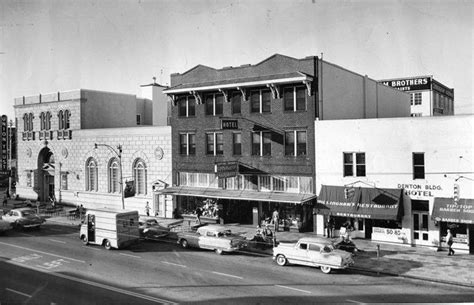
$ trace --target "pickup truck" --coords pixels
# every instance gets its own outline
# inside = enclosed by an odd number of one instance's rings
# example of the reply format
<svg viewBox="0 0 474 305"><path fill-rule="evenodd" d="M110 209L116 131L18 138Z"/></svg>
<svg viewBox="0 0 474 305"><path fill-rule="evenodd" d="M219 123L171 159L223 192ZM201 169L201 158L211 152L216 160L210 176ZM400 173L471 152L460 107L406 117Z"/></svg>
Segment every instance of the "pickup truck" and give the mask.
<svg viewBox="0 0 474 305"><path fill-rule="evenodd" d="M184 248L192 247L213 250L218 254L223 254L223 252L232 252L236 251L247 246L246 238L232 233L230 229L222 225L206 225L199 227L196 231L184 232L178 232L178 243Z"/></svg>
<svg viewBox="0 0 474 305"><path fill-rule="evenodd" d="M341 250L335 250L331 241L323 238L311 237L305 237L300 239L297 243L281 243L277 246L273 248L273 258L279 266L283 266L289 263L315 267L319 267L323 273L330 273L332 269L344 269L353 265L354 263L351 254Z"/></svg>

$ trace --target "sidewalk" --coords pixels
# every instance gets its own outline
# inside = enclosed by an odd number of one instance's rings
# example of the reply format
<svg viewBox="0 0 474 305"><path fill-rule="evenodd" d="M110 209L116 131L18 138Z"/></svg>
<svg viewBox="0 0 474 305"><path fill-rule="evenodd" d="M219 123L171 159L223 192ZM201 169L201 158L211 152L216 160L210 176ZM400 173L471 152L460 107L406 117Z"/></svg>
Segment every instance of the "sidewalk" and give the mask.
<svg viewBox="0 0 474 305"><path fill-rule="evenodd" d="M353 241L362 252L357 252L355 258L355 264L351 269L362 271L375 273L383 275L399 276L436 282L460 285L474 288L474 255L456 253L454 256L447 256L447 251L437 251L431 248L413 247L401 245L380 243L362 239L354 239ZM66 213L56 215L45 216L48 223L56 223L65 225L80 226L80 220L67 217ZM282 232L277 232L276 237L278 242L295 242L300 238L306 236L316 236L312 233ZM250 239L254 236L256 228L250 225L226 224L233 232L244 236ZM157 218L158 222L165 226L176 223L176 219L171 219ZM249 251L256 252L265 255L272 255L272 248L265 250L257 250L249 247ZM379 256L377 256L377 245L380 245L380 249ZM176 236L172 233L168 238L172 239Z"/></svg>

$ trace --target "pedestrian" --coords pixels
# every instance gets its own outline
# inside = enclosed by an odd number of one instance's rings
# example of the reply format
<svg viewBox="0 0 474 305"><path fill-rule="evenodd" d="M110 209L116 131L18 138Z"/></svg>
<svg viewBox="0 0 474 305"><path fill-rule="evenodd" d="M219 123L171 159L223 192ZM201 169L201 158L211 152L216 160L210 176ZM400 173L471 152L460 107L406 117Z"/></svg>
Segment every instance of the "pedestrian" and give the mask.
<svg viewBox="0 0 474 305"><path fill-rule="evenodd" d="M327 237L329 238L333 238L334 225L334 221L332 217L330 216L328 216L327 222L326 227L327 225Z"/></svg>
<svg viewBox="0 0 474 305"><path fill-rule="evenodd" d="M200 207L197 207L196 212L196 222L199 224L201 224L201 222L200 218L202 214L202 211Z"/></svg>
<svg viewBox="0 0 474 305"><path fill-rule="evenodd" d="M4 198L3 202L3 206L7 206L7 198Z"/></svg>
<svg viewBox="0 0 474 305"><path fill-rule="evenodd" d="M147 200L145 209L146 211L146 215L149 216L150 216L150 208L149 203Z"/></svg>
<svg viewBox="0 0 474 305"><path fill-rule="evenodd" d="M446 238L446 242L448 246L448 256L454 255L455 251L452 248L453 240L453 236L450 229L448 229L447 232Z"/></svg>
<svg viewBox="0 0 474 305"><path fill-rule="evenodd" d="M272 220L274 225L274 231L277 232L278 232L279 226L279 213L275 207L275 211L274 209L272 216Z"/></svg>

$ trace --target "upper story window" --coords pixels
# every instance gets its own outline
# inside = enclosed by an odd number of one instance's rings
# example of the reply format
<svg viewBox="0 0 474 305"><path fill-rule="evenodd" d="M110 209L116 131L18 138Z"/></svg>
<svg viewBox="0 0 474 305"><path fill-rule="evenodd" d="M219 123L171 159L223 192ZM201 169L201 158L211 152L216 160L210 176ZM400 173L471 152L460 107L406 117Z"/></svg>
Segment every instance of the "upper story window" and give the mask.
<svg viewBox="0 0 474 305"><path fill-rule="evenodd" d="M194 133L180 133L179 138L180 155L195 155L196 153L196 144L195 137L196 137Z"/></svg>
<svg viewBox="0 0 474 305"><path fill-rule="evenodd" d="M411 105L421 105L422 103L422 94L421 92L417 92L415 93L411 93Z"/></svg>
<svg viewBox="0 0 474 305"><path fill-rule="evenodd" d="M306 93L305 95L306 90L305 86L291 86L293 87L288 87L284 88L283 92L284 106L284 110L287 111L302 111L306 110Z"/></svg>
<svg viewBox="0 0 474 305"><path fill-rule="evenodd" d="M268 89L263 89L259 90L252 90L250 94L250 98L251 110L252 113L266 113L271 112L271 91Z"/></svg>
<svg viewBox="0 0 474 305"><path fill-rule="evenodd" d="M232 114L239 114L241 113L241 109L242 95L240 92L233 92L231 95L231 96Z"/></svg>
<svg viewBox="0 0 474 305"><path fill-rule="evenodd" d="M196 104L195 99L193 96L183 96L178 99L177 103L178 107L178 116L183 117L191 117L195 116L195 108Z"/></svg>
<svg viewBox="0 0 474 305"><path fill-rule="evenodd" d="M205 114L208 115L214 115L214 116L223 114L223 110L224 98L223 94L217 93L213 94L207 94L205 97Z"/></svg>
<svg viewBox="0 0 474 305"><path fill-rule="evenodd" d="M223 133L219 133L215 132L216 133L207 133L206 136L206 154L211 155L223 155Z"/></svg>
<svg viewBox="0 0 474 305"><path fill-rule="evenodd" d="M307 135L306 131L298 131L297 130L293 131L285 132L285 155L288 156L303 156L307 154Z"/></svg>
<svg viewBox="0 0 474 305"><path fill-rule="evenodd" d="M33 113L28 113L30 114L25 113L23 117L24 123L24 131L32 131L33 129L33 117L34 119Z"/></svg>
<svg viewBox="0 0 474 305"><path fill-rule="evenodd" d="M141 125L141 116L142 115L138 114L136 116L136 121L137 125Z"/></svg>
<svg viewBox="0 0 474 305"><path fill-rule="evenodd" d="M59 130L63 130L71 128L70 127L70 111L68 110L61 110L58 112Z"/></svg>
<svg viewBox="0 0 474 305"><path fill-rule="evenodd" d="M147 193L146 185L147 183L147 170L145 162L141 159L137 159L134 163L133 170L133 175L135 183L136 189L136 194L139 195L146 195Z"/></svg>
<svg viewBox="0 0 474 305"><path fill-rule="evenodd" d="M120 171L119 161L115 158L114 158L110 160L108 168L108 180L109 192L112 193L119 193L120 191L120 180L119 182L120 177L119 176L120 174L119 169Z"/></svg>
<svg viewBox="0 0 474 305"><path fill-rule="evenodd" d="M350 152L348 153L343 153L344 171L343 175L345 176L343 177L350 176L366 176L366 170L365 153L356 153Z"/></svg>
<svg viewBox="0 0 474 305"><path fill-rule="evenodd" d="M41 112L40 115L40 130L50 130L51 128L51 114L48 110L48 112Z"/></svg>
<svg viewBox="0 0 474 305"><path fill-rule="evenodd" d="M233 133L233 155L241 155L242 153L242 143L241 134L240 132L238 133Z"/></svg>
<svg viewBox="0 0 474 305"><path fill-rule="evenodd" d="M259 132L253 132L252 135L252 155L257 156L270 156L271 154L271 132L267 131L261 131Z"/></svg>
<svg viewBox="0 0 474 305"><path fill-rule="evenodd" d="M413 179L424 179L425 177L425 170L424 157L424 153L413 153L412 157L413 161Z"/></svg>
<svg viewBox="0 0 474 305"><path fill-rule="evenodd" d="M85 177L86 187L86 191L98 191L98 170L97 163L94 158L89 158L86 163L86 173Z"/></svg>

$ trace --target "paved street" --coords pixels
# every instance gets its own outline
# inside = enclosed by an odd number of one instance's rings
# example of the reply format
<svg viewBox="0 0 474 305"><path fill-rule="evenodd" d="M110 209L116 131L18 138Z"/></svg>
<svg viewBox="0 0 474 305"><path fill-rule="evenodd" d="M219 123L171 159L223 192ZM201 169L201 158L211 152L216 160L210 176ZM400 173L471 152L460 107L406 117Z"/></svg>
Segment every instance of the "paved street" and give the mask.
<svg viewBox="0 0 474 305"><path fill-rule="evenodd" d="M122 302L143 304L147 302L184 303L282 303L347 302L460 302L472 300L474 296L474 289L374 274L356 270L336 272L328 276L313 268L295 266L279 267L267 256L238 253L219 256L210 250L182 249L171 241L154 242L148 241L139 243L129 249L108 251L99 246L85 246L78 240L78 227L48 222L40 230L18 231L10 232L0 239L2 263L0 272L16 275L1 281L0 303L8 303L8 299L42 303L46 300L57 304L86 303L97 299L97 304Z"/></svg>

